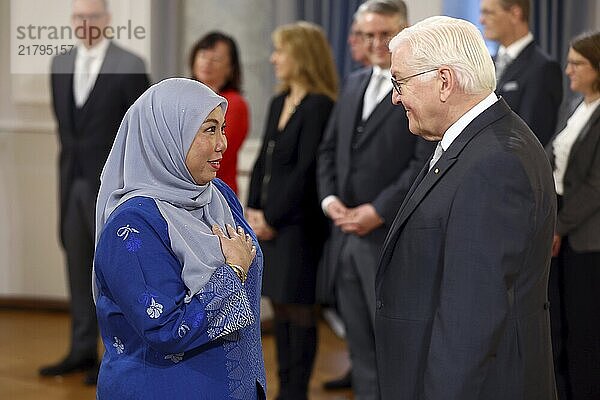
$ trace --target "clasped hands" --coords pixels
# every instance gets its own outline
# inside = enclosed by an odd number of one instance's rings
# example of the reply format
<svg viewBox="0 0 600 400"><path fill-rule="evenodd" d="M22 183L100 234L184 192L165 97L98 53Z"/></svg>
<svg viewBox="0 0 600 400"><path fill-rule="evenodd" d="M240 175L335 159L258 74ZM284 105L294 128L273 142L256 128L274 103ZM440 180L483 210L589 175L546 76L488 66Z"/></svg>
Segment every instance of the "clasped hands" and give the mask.
<svg viewBox="0 0 600 400"><path fill-rule="evenodd" d="M552 257L557 257L560 251L562 237L556 233L553 235L552 250Z"/></svg>
<svg viewBox="0 0 600 400"><path fill-rule="evenodd" d="M268 241L273 239L277 234L276 230L271 226L268 223L265 218L263 211L259 209L247 208L246 211L246 217L248 222L255 233L260 240Z"/></svg>
<svg viewBox="0 0 600 400"><path fill-rule="evenodd" d="M334 223L337 226L344 232L350 234L354 234L358 236L365 236L375 229L382 225L384 221L379 215L372 204L366 203L353 208L346 207L338 198L327 205L327 213Z"/></svg>
<svg viewBox="0 0 600 400"><path fill-rule="evenodd" d="M221 228L217 225L212 225L212 231L219 239L221 247L226 263L235 265L241 267L247 273L250 266L256 254L256 248L250 235L245 233L244 229L239 225L237 229L230 225L226 224L227 233L223 232Z"/></svg>

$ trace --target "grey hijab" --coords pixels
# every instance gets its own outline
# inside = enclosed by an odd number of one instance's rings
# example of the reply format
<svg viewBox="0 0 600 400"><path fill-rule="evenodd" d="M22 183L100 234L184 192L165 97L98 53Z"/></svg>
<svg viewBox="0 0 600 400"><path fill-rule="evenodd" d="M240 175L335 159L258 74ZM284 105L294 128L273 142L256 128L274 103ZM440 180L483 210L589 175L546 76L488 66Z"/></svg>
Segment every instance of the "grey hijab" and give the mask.
<svg viewBox="0 0 600 400"><path fill-rule="evenodd" d="M162 216L166 220L172 249L183 266L182 278L188 290L185 301L189 302L208 281L214 270L225 263L219 240L211 231L211 226L216 223L223 229L226 223L236 226L231 211L225 199L212 183L201 185L196 184L185 164L186 155L201 125L210 113L219 105L225 114L227 104L226 100L201 83L189 79L174 78L164 80L152 86L130 107L121 124L101 176L101 184L96 207L96 245L109 215L121 204L132 197L142 196L154 199ZM97 291L94 278L94 298Z"/></svg>

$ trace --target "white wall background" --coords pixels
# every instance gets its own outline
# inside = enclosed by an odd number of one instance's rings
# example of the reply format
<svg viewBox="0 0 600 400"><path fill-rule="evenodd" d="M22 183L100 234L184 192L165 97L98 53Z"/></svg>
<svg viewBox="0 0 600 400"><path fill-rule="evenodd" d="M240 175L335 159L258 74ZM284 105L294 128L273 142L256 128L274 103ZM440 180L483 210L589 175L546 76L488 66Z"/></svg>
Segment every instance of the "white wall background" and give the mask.
<svg viewBox="0 0 600 400"><path fill-rule="evenodd" d="M0 1L0 97L0 297L67 299L67 294L64 261L58 238L58 194L57 190L58 144L50 103L49 74L13 74L10 69L11 51L10 41L15 32L11 30L11 6L13 12L44 16L44 25L69 25L71 0L29 1ZM130 17L137 24L147 27L149 39L150 29L150 2L146 0L121 0L110 2L114 25L126 25ZM146 59L150 59L150 39L145 41L123 40L118 42L131 49Z"/></svg>

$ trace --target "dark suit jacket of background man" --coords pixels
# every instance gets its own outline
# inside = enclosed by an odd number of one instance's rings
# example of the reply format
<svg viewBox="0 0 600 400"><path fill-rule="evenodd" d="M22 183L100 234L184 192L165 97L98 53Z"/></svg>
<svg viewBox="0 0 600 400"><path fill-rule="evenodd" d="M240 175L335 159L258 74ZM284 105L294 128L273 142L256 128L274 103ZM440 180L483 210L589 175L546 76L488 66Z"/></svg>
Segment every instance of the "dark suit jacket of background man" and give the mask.
<svg viewBox="0 0 600 400"><path fill-rule="evenodd" d="M518 56L506 67L497 85L496 93L504 98L513 111L519 115L528 125L544 146L555 133L559 109L563 94L561 66L555 61L550 59L533 41L524 48Z"/></svg>
<svg viewBox="0 0 600 400"><path fill-rule="evenodd" d="M501 99L471 122L454 141L431 171L422 170L406 198L386 238L376 277L376 343L382 399L459 400L555 400L555 386L552 363L547 296L547 283L550 261L550 251L556 215L556 205L551 168L543 149L530 131Z"/></svg>
<svg viewBox="0 0 600 400"><path fill-rule="evenodd" d="M81 178L88 183L94 194L98 192L100 181L100 174L112 145L119 126L124 115L130 106L148 87L149 83L144 63L140 58L111 42L107 50L105 58L95 83L86 102L81 109L81 115L76 119L74 115L73 78L76 48L69 54L58 56L53 59L51 84L54 110L56 116L61 146L60 153L60 205L62 215L66 210L68 195L74 177ZM64 233L62 224L64 219L61 215L61 238Z"/></svg>
<svg viewBox="0 0 600 400"><path fill-rule="evenodd" d="M387 231L412 182L432 152L434 147L429 143L410 133L404 108L395 106L391 103L391 95L387 95L375 108L364 125L360 127L363 97L371 76L372 68L368 67L352 73L347 79L331 116L321 144L317 168L319 196L321 200L330 195L336 195L348 208L371 202L385 223L362 239L372 244L373 256L376 260ZM338 228L334 227L320 272L318 296L327 302L332 302L334 281L338 268L339 253L346 235Z"/></svg>
<svg viewBox="0 0 600 400"><path fill-rule="evenodd" d="M60 218L60 238L66 254L71 310L71 347L68 357L75 362L91 357L96 358L98 330L91 288L95 230L95 204L100 182L100 175L123 117L130 106L150 86L143 60L110 42L95 83L82 107L77 109L74 101L73 86L76 49L69 53L53 58L51 82L54 110L58 124L60 144L59 174Z"/></svg>

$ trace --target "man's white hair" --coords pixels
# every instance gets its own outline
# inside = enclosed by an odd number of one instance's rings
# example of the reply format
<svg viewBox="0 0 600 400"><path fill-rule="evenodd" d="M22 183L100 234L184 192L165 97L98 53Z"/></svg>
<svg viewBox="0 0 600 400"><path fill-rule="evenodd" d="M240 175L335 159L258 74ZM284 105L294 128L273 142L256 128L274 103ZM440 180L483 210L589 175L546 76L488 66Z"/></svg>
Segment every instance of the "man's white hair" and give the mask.
<svg viewBox="0 0 600 400"><path fill-rule="evenodd" d="M496 87L496 81L494 64L480 32L473 24L465 20L442 16L434 16L426 19L410 27L406 28L394 37L389 45L391 53L405 42L409 44L413 57L410 61L411 66L414 66L416 71L446 66L450 67L455 73L459 87L466 93L473 94L494 91Z"/></svg>

